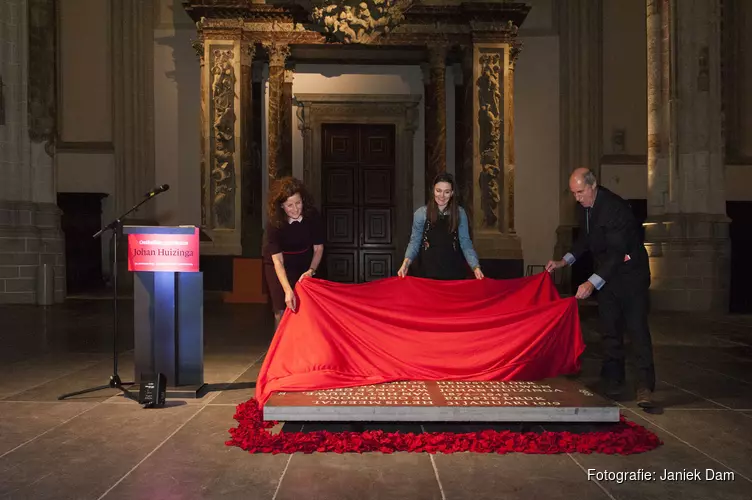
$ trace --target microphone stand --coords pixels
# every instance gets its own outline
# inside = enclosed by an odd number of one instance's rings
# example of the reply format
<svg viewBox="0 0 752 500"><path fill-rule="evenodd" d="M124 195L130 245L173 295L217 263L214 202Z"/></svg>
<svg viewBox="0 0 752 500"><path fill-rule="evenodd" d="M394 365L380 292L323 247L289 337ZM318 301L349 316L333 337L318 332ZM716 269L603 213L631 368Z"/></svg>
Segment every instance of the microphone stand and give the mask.
<svg viewBox="0 0 752 500"><path fill-rule="evenodd" d="M112 333L113 353L113 371L107 384L81 390L61 395L56 399L61 400L74 396L111 388L116 388L122 391L124 396L129 399L136 400L123 385L133 385L133 382L123 383L118 373L118 351L117 347L118 331L118 301L117 297L118 289L117 283L118 269L118 240L122 235L122 219L137 209L142 205L165 190L157 191L155 190L148 194L145 198L119 217L102 228L92 236L99 239L108 230L112 231L112 247L113 251L112 264L112 278L113 294L112 298L113 314L113 329Z"/></svg>

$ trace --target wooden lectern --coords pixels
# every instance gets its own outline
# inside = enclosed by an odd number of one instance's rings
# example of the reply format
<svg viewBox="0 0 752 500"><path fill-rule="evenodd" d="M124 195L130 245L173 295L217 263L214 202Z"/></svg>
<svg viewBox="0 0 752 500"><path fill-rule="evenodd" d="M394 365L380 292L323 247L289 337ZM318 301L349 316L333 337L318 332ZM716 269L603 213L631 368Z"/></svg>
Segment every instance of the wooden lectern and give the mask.
<svg viewBox="0 0 752 500"><path fill-rule="evenodd" d="M203 359L203 275L199 270L199 229L195 226L123 226L123 233L128 235L128 270L134 273L134 339L135 383L142 384L142 375L149 376L161 373L166 377L168 398L198 398L204 386Z"/></svg>

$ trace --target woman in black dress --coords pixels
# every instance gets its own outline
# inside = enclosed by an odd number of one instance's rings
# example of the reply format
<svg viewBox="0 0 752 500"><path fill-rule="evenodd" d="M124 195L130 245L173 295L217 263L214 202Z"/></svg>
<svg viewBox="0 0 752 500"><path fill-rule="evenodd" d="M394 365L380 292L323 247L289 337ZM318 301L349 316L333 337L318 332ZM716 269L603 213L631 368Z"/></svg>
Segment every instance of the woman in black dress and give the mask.
<svg viewBox="0 0 752 500"><path fill-rule="evenodd" d="M296 301L293 288L297 282L316 273L324 251L324 236L320 217L303 183L294 177L286 177L276 181L271 190L268 203L268 221L266 231L266 242L263 252L264 269L275 315L275 326L279 323L285 308L296 309Z"/></svg>
<svg viewBox="0 0 752 500"><path fill-rule="evenodd" d="M417 275L422 277L441 280L458 280L468 278L468 266L477 280L484 278L478 258L469 235L469 224L467 215L454 196L455 186L453 175L441 172L434 180L432 187L432 195L427 205L421 207L414 213L412 233L402 266L397 273L401 277L406 276L410 264L420 255L419 267Z"/></svg>

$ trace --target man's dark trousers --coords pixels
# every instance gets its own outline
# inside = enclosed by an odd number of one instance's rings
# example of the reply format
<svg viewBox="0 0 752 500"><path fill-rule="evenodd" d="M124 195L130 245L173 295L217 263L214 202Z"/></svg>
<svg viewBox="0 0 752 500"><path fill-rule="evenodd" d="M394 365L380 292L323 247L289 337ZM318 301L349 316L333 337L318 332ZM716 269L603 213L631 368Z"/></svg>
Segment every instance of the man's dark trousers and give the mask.
<svg viewBox="0 0 752 500"><path fill-rule="evenodd" d="M649 295L649 284L628 283L619 279L605 285L597 294L601 327L603 352L603 362L601 375L607 382L622 385L625 380L625 358L624 335L629 335L635 360L638 387L655 391L655 376L651 336L648 323Z"/></svg>

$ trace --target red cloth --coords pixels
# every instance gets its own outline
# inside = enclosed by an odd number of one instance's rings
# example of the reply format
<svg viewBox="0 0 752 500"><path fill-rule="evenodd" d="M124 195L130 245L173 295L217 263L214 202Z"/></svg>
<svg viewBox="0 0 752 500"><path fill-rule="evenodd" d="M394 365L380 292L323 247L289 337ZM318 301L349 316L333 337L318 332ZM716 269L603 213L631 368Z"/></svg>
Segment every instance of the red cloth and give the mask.
<svg viewBox="0 0 752 500"><path fill-rule="evenodd" d="M297 284L298 310L286 312L273 339L257 380L256 397L262 406L273 392L313 390L367 385L401 380L438 381L538 380L578 371L580 356L584 350L576 298L560 299L548 272L530 277L508 280L437 281L414 277L390 278L364 284L342 284L310 278Z"/></svg>

